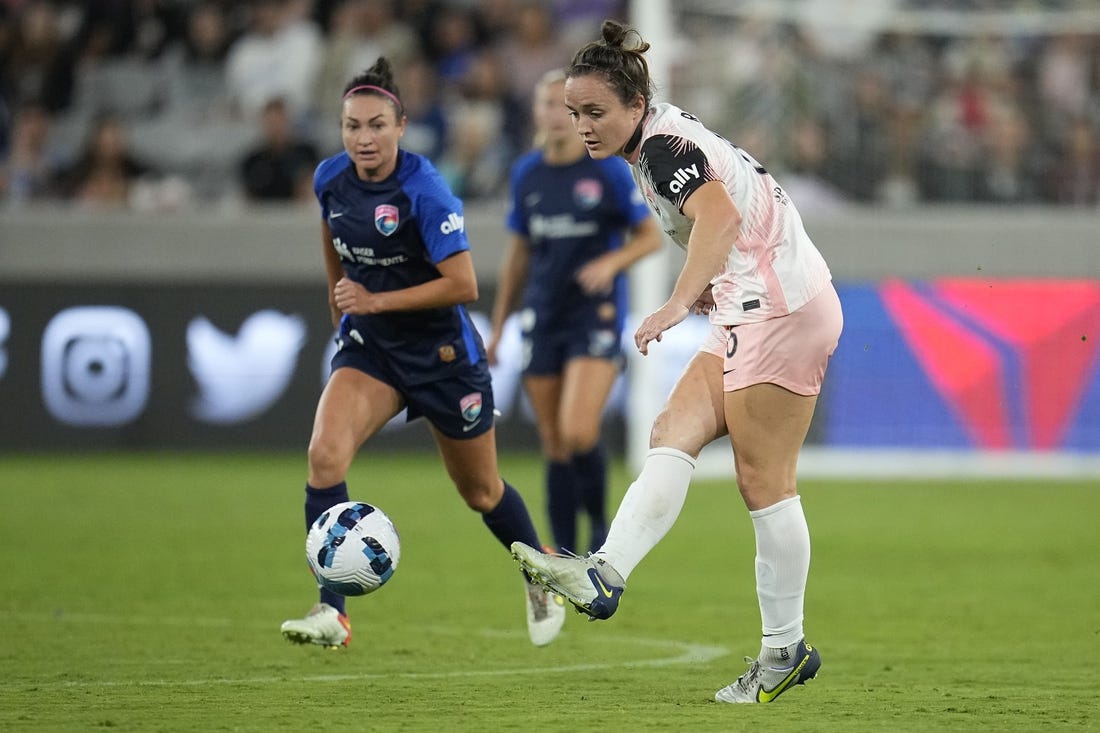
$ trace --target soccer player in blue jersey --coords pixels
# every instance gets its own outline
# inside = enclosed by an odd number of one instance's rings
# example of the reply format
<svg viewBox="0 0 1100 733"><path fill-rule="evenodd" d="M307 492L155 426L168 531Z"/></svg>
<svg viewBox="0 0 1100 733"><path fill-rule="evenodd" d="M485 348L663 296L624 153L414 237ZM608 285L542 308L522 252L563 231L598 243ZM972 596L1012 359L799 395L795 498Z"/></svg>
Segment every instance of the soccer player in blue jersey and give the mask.
<svg viewBox="0 0 1100 733"><path fill-rule="evenodd" d="M565 71L549 72L535 88L533 113L536 129L536 149L521 157L513 167L507 222L512 237L502 265L488 349L492 363L506 318L522 304L523 386L535 412L542 449L547 464L545 477L548 512L555 545L562 550L577 551L577 516L582 506L591 522L587 548L600 548L606 536L606 463L600 441L601 414L622 365L621 332L627 307L624 269L661 246L661 233L633 181L628 165L621 158L593 159L587 155L583 141L574 129L564 101Z"/></svg>
<svg viewBox="0 0 1100 733"><path fill-rule="evenodd" d="M340 329L331 374L318 404L308 451L305 520L307 528L330 506L349 500L345 476L359 448L405 407L409 419L426 418L448 474L467 505L482 515L484 522L506 549L513 541L540 543L522 496L499 476L495 439L493 394L484 349L463 305L478 299L477 280L464 227L462 205L427 159L398 147L407 122L390 63L381 57L368 71L352 80L345 89L341 117L343 152L320 162L314 177L314 189L320 205L322 238L332 320ZM283 622L281 632L291 642L335 647L349 644L351 633L344 597L321 588L319 603L303 618ZM551 595L524 579L528 626L532 643L544 646L558 634L564 619L564 606Z"/></svg>

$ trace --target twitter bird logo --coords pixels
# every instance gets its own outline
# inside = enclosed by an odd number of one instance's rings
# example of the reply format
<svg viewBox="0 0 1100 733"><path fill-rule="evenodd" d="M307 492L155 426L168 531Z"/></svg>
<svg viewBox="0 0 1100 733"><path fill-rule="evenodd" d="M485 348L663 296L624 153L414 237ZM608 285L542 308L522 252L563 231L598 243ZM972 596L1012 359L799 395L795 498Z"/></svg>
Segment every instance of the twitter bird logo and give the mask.
<svg viewBox="0 0 1100 733"><path fill-rule="evenodd" d="M199 388L199 393L192 403L191 412L198 419L209 423L228 424L243 422L262 414L282 396L295 370L299 353L306 341L306 325L299 315L287 315L271 310L262 310L253 314L246 319L235 336L223 332L202 316L194 318L187 327L188 366Z"/></svg>

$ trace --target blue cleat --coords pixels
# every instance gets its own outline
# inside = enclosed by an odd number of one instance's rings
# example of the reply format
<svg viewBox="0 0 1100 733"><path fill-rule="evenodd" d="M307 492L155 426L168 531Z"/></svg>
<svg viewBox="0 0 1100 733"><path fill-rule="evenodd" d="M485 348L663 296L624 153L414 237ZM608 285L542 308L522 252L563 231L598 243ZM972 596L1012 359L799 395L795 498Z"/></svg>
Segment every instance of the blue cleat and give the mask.
<svg viewBox="0 0 1100 733"><path fill-rule="evenodd" d="M589 616L591 620L610 618L617 610L619 601L625 589L625 582L617 571L604 560L592 554L585 557L567 557L545 553L520 542L511 544L511 553L531 580L572 603L578 611Z"/></svg>

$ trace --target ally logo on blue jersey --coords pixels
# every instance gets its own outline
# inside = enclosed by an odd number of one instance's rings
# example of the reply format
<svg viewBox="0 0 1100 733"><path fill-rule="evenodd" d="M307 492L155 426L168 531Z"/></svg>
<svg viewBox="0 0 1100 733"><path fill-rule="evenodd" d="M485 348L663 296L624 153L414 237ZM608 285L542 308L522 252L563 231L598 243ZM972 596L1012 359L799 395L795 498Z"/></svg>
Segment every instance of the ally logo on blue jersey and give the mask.
<svg viewBox="0 0 1100 733"><path fill-rule="evenodd" d="M442 234L447 235L464 230L464 217L454 212L450 212L445 220L440 224L440 230Z"/></svg>

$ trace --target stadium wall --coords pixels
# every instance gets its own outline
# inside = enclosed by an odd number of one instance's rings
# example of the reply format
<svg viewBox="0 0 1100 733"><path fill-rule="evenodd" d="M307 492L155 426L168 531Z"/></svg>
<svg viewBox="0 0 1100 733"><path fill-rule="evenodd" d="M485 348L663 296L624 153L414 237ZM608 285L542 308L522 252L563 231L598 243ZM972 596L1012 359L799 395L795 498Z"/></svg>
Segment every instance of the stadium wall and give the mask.
<svg viewBox="0 0 1100 733"><path fill-rule="evenodd" d="M126 215L47 209L4 213L0 228L0 450L93 448L304 447L331 340L324 303L319 234L314 211L277 208L195 214ZM1100 474L1100 214L1073 210L924 208L897 212L858 208L807 214L807 224L829 261L845 305L846 333L832 365L803 462L803 473ZM612 437L636 459L643 450L649 423L706 325L701 318L677 328L647 359L634 357L608 411ZM504 245L502 204L468 207L465 219L482 285L482 300L470 310L485 319ZM518 391L518 336L513 323L508 338L516 346L493 374L506 425L501 442L507 447L535 447L535 434ZM645 265L643 291L663 293L680 266L679 254L671 247ZM395 425L381 439L399 447L424 444L428 433ZM729 450L718 447L703 454L702 472L728 473Z"/></svg>

